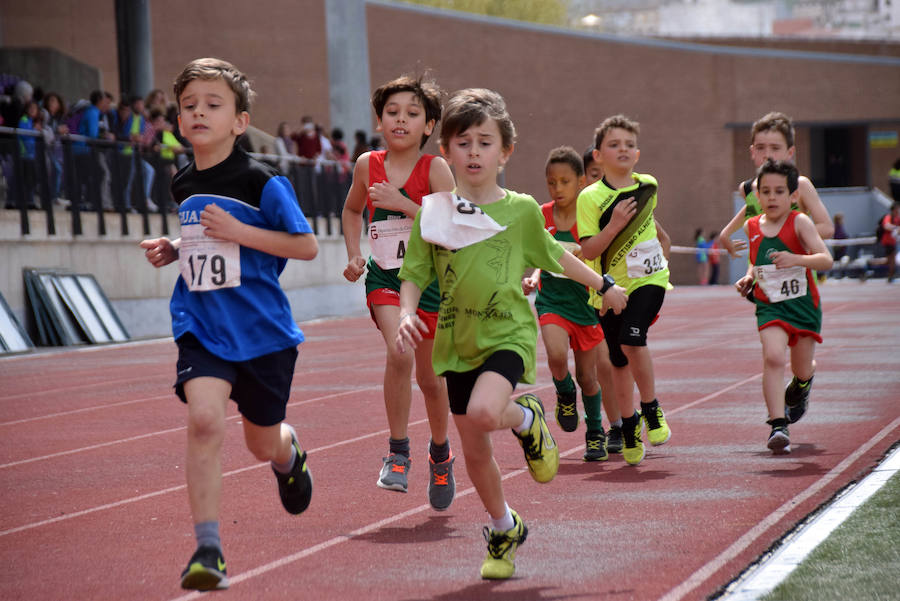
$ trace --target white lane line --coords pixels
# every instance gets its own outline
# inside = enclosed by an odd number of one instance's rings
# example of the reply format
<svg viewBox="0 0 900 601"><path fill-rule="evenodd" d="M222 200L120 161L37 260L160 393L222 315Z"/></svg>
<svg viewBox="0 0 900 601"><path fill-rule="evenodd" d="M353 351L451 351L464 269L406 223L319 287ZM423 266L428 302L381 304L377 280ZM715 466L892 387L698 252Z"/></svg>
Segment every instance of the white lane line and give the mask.
<svg viewBox="0 0 900 601"><path fill-rule="evenodd" d="M896 447L875 470L858 483L854 485L826 509L782 542L777 550L730 587L726 595L721 597L721 601L755 601L770 592L789 576L805 559L809 554L889 480L900 471L900 447Z"/></svg>
<svg viewBox="0 0 900 601"><path fill-rule="evenodd" d="M707 580L728 562L735 558L797 506L817 493L837 477L874 446L900 426L900 418L897 419L877 433L813 484L787 501L739 538L722 552L695 572L679 585L660 598L659 601L678 601Z"/></svg>

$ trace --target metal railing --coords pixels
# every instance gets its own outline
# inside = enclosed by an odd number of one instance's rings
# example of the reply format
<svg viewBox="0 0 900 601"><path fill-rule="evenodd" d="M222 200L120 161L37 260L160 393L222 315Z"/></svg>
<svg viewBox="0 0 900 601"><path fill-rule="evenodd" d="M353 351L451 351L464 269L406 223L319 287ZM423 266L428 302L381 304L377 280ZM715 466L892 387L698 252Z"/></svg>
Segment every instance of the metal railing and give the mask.
<svg viewBox="0 0 900 601"><path fill-rule="evenodd" d="M48 236L57 234L55 209L65 208L70 214L72 236L83 235L82 221L84 214L96 214L98 235L107 235L107 219L114 225L117 213L120 235L129 236L129 213L142 214L141 235L151 235L151 219L158 219L161 233L168 236L175 206L170 193L172 160L163 160L160 153L146 150L136 143L90 138L72 134L60 136L49 145L40 131L0 127L0 167L5 185L0 187L0 206L19 211L21 235L31 234L30 215L36 211L44 212ZM294 156L251 153L256 159L287 168L282 171L292 185L301 207L317 235L322 217L327 235L333 235L332 217L339 216L351 182L352 168L346 163L325 160L313 161ZM148 175L153 180L148 187Z"/></svg>

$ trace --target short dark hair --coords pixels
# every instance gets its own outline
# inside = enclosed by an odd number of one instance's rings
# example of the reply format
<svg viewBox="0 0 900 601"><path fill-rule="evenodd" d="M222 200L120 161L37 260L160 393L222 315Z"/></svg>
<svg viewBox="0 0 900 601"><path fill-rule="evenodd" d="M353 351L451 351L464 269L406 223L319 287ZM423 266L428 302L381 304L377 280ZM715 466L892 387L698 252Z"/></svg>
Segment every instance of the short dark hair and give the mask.
<svg viewBox="0 0 900 601"><path fill-rule="evenodd" d="M422 105L425 111L425 121L432 121L436 124L440 121L442 112L441 103L442 92L435 82L423 76L414 77L410 75L403 75L378 87L373 93L371 100L374 111L380 120L382 117L384 108L389 98L394 94L404 92L411 92ZM423 134L420 144L420 148L424 146L429 138L429 134Z"/></svg>
<svg viewBox="0 0 900 601"><path fill-rule="evenodd" d="M757 187L759 187L763 175L768 174L774 174L781 175L787 178L787 184L789 193L793 193L798 189L799 173L796 167L791 162L787 161L767 159L759 169L757 173Z"/></svg>
<svg viewBox="0 0 900 601"><path fill-rule="evenodd" d="M494 120L497 124L500 132L503 149L511 149L516 139L515 127L507 111L505 102L501 95L494 91L482 88L469 88L455 92L447 102L440 136L441 144L444 148L448 148L450 139L475 125L479 125L489 119Z"/></svg>
<svg viewBox="0 0 900 601"><path fill-rule="evenodd" d="M583 176L585 172L583 161L581 156L571 146L560 146L550 151L545 166L545 171L552 164L566 164L570 166L577 176Z"/></svg>
<svg viewBox="0 0 900 601"><path fill-rule="evenodd" d="M91 104L96 105L105 97L104 92L100 90L95 90L90 93L89 99Z"/></svg>
<svg viewBox="0 0 900 601"><path fill-rule="evenodd" d="M593 153L595 149L592 145L591 147L587 148L582 155L583 170L586 174L588 166L595 162Z"/></svg>
<svg viewBox="0 0 900 601"><path fill-rule="evenodd" d="M599 149L606 134L613 128L620 128L638 136L640 132L640 127L638 122L630 119L622 114L619 114L606 118L595 131L595 148Z"/></svg>

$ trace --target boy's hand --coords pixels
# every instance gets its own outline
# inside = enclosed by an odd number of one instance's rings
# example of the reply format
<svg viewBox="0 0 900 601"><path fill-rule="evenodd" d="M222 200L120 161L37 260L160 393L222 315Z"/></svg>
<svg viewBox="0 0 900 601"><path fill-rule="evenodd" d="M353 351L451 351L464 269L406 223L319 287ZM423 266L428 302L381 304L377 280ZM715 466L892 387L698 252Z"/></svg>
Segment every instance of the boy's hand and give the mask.
<svg viewBox="0 0 900 601"><path fill-rule="evenodd" d="M168 238L163 237L159 238L143 240L140 244L140 247L145 249L145 257L153 266L158 268L169 264L178 259L178 250Z"/></svg>
<svg viewBox="0 0 900 601"><path fill-rule="evenodd" d="M200 224L205 227L204 232L207 236L223 240L234 242L238 242L244 224L217 205L213 204L206 205L200 216Z"/></svg>
<svg viewBox="0 0 900 601"><path fill-rule="evenodd" d="M368 192L374 207L392 211L404 212L411 201L402 194L398 188L387 182L379 182L368 188Z"/></svg>
<svg viewBox="0 0 900 601"><path fill-rule="evenodd" d="M617 232L622 230L635 216L637 203L635 198L632 197L619 202L614 209L608 227L612 227Z"/></svg>
<svg viewBox="0 0 900 601"><path fill-rule="evenodd" d="M628 298L624 288L618 285L614 285L602 294L602 301L601 314L604 313L610 309L612 309L615 314L620 314L624 309L627 303Z"/></svg>
<svg viewBox="0 0 900 601"><path fill-rule="evenodd" d="M720 237L720 243L723 248L728 251L731 258L736 258L739 256L738 252L747 248L748 245L746 240L740 239L733 240L729 238Z"/></svg>
<svg viewBox="0 0 900 601"><path fill-rule="evenodd" d="M533 292L537 286L539 275L531 275L533 276L526 277L522 279L522 286L523 294L527 296Z"/></svg>
<svg viewBox="0 0 900 601"><path fill-rule="evenodd" d="M745 275L738 280L735 284L735 287L740 296L745 296L749 293L753 283L753 279L754 279L752 275Z"/></svg>
<svg viewBox="0 0 900 601"><path fill-rule="evenodd" d="M351 282L355 282L362 276L365 271L366 260L361 256L354 256L348 263L343 272L344 277Z"/></svg>
<svg viewBox="0 0 900 601"><path fill-rule="evenodd" d="M772 263L776 265L777 269L786 268L800 265L800 255L795 254L788 251L778 251L772 253L770 256Z"/></svg>
<svg viewBox="0 0 900 601"><path fill-rule="evenodd" d="M423 333L428 333L428 326L414 313L402 315L399 323L396 341L397 350L401 353L405 353L407 348L416 349L419 343L423 338Z"/></svg>

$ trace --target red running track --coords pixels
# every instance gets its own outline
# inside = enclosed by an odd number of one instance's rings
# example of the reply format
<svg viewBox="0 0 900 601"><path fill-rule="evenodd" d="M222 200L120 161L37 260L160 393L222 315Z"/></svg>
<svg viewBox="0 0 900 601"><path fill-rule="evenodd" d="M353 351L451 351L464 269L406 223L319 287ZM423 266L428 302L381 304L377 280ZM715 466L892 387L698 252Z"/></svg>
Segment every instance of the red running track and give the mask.
<svg viewBox="0 0 900 601"><path fill-rule="evenodd" d="M764 447L768 432L761 392L761 353L751 306L728 287L683 287L670 292L650 338L660 398L674 433L668 444L651 449L641 466L630 467L617 455L605 463L582 463L583 431L565 434L552 423L563 457L557 479L543 486L531 481L515 437L499 431L494 440L509 502L526 520L531 534L518 553L516 577L506 582L485 582L477 574L486 549L480 530L488 518L468 480L461 458L457 465L458 496L450 510L439 514L426 504L426 449L428 430L419 393L415 393L410 435L414 452L409 495L375 487L387 436L380 389L383 356L382 339L366 317L307 323L288 414L309 454L316 487L310 509L298 518L283 512L269 466L257 463L243 446L239 417L232 407L224 453L222 532L232 588L215 594L216 599L369 600L698 600L717 592L800 520L849 483L865 475L900 435L900 354L900 288L879 282L828 282L823 288L825 323L810 411L791 431L793 454L776 458ZM195 546L183 474L185 410L171 392L176 348L171 339L37 353L0 359L0 554L2 599L163 600L199 597L179 588L179 574ZM552 411L552 385L540 352L538 393Z"/></svg>

